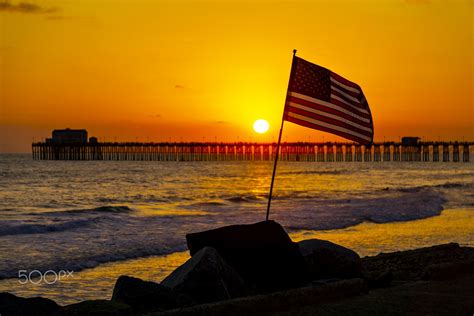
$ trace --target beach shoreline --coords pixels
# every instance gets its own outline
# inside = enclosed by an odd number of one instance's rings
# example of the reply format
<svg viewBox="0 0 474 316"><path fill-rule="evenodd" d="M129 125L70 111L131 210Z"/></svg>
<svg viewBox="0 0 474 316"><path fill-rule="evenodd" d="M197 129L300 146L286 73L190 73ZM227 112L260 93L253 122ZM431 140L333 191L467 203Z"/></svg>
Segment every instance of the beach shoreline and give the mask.
<svg viewBox="0 0 474 316"><path fill-rule="evenodd" d="M379 224L366 222L348 228L342 229L311 231L307 230L295 231L289 231L290 238L296 242L306 239L316 238L330 241L353 250L362 257L378 255L378 253L400 251L453 242L459 243L460 246L474 247L474 237L472 233L472 227L474 227L474 209L449 209L444 211L438 216L413 221L401 222L395 222ZM19 296L26 297L41 296L55 300L58 304L63 305L75 303L90 299L110 299L114 285L118 277L122 275L129 275L145 280L159 282L190 257L188 251L183 251L160 256L153 256L106 263L93 268L75 272L72 277L51 285L45 284L20 284L18 278L0 280L0 292L9 292Z"/></svg>

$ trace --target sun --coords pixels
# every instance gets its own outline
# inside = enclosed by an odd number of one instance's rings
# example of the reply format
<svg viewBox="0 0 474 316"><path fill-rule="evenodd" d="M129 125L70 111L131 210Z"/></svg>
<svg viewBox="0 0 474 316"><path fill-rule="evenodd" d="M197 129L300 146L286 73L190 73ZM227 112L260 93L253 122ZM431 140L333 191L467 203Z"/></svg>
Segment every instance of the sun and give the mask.
<svg viewBox="0 0 474 316"><path fill-rule="evenodd" d="M255 131L256 132L260 134L266 133L269 129L269 122L263 119L259 119L254 122L253 127Z"/></svg>

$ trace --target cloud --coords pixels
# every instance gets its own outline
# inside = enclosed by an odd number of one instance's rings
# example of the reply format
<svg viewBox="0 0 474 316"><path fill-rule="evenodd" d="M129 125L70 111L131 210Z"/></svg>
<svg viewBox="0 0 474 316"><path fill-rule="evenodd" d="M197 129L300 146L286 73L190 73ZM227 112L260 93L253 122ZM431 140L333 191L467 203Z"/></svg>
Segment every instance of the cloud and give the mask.
<svg viewBox="0 0 474 316"><path fill-rule="evenodd" d="M217 124L227 124L230 122L224 121L216 121Z"/></svg>
<svg viewBox="0 0 474 316"><path fill-rule="evenodd" d="M431 3L431 1L429 0L405 0L405 4L406 3L410 5L427 5Z"/></svg>
<svg viewBox="0 0 474 316"><path fill-rule="evenodd" d="M46 14L56 12L59 10L56 8L45 8L41 6L31 2L20 2L16 4L14 4L9 1L2 1L0 0L0 11L9 12L27 13L32 14Z"/></svg>
<svg viewBox="0 0 474 316"><path fill-rule="evenodd" d="M163 116L160 114L150 114L149 117L157 118L161 118Z"/></svg>
<svg viewBox="0 0 474 316"><path fill-rule="evenodd" d="M51 15L44 18L47 20L64 20L71 19L71 18L66 16L60 15Z"/></svg>
<svg viewBox="0 0 474 316"><path fill-rule="evenodd" d="M175 88L178 89L184 89L185 87L181 85L175 85Z"/></svg>

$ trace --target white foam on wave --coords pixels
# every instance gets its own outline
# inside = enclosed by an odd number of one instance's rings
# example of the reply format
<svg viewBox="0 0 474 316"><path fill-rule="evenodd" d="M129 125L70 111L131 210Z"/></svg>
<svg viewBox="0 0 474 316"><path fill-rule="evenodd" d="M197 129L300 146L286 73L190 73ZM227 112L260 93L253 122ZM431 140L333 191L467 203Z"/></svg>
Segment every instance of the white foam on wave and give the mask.
<svg viewBox="0 0 474 316"><path fill-rule="evenodd" d="M53 233L60 232L73 229L77 229L97 224L107 220L117 220L117 215L129 213L133 211L127 206L103 206L101 207L86 209L79 209L45 212L39 213L35 212L22 214L27 219L14 219L0 220L0 236L15 235Z"/></svg>
<svg viewBox="0 0 474 316"><path fill-rule="evenodd" d="M86 226L93 224L93 220L92 222L91 219L86 219L82 220L68 221L58 223L44 224L27 224L17 223L9 221L0 221L0 236L12 235L31 234L36 234L58 232L67 230L74 229ZM94 218L94 222L98 220L98 218Z"/></svg>
<svg viewBox="0 0 474 316"><path fill-rule="evenodd" d="M443 206L446 201L443 195L436 191L428 188L402 192L388 192L380 196L364 198L355 197L351 199L342 199L307 202L294 207L287 204L277 209L277 214L275 214L275 218L293 229L306 229L321 230L343 228L359 224L365 221L380 223L415 220L439 215L443 209Z"/></svg>

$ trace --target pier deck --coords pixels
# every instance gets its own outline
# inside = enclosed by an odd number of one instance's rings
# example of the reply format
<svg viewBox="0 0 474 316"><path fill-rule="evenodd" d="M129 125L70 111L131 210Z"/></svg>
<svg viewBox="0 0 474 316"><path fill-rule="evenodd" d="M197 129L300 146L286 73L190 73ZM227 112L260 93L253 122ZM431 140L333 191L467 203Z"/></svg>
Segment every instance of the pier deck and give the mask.
<svg viewBox="0 0 474 316"><path fill-rule="evenodd" d="M184 142L174 143L107 142L63 144L38 142L32 144L32 155L34 160L123 160L146 161L266 161L275 159L276 143L238 143L198 142L188 143ZM353 143L315 142L281 143L279 160L287 161L331 162L354 161L358 162L365 161L395 161L470 162L470 146L474 145L474 142L421 142L414 146L409 146L396 142L375 143L369 148Z"/></svg>

